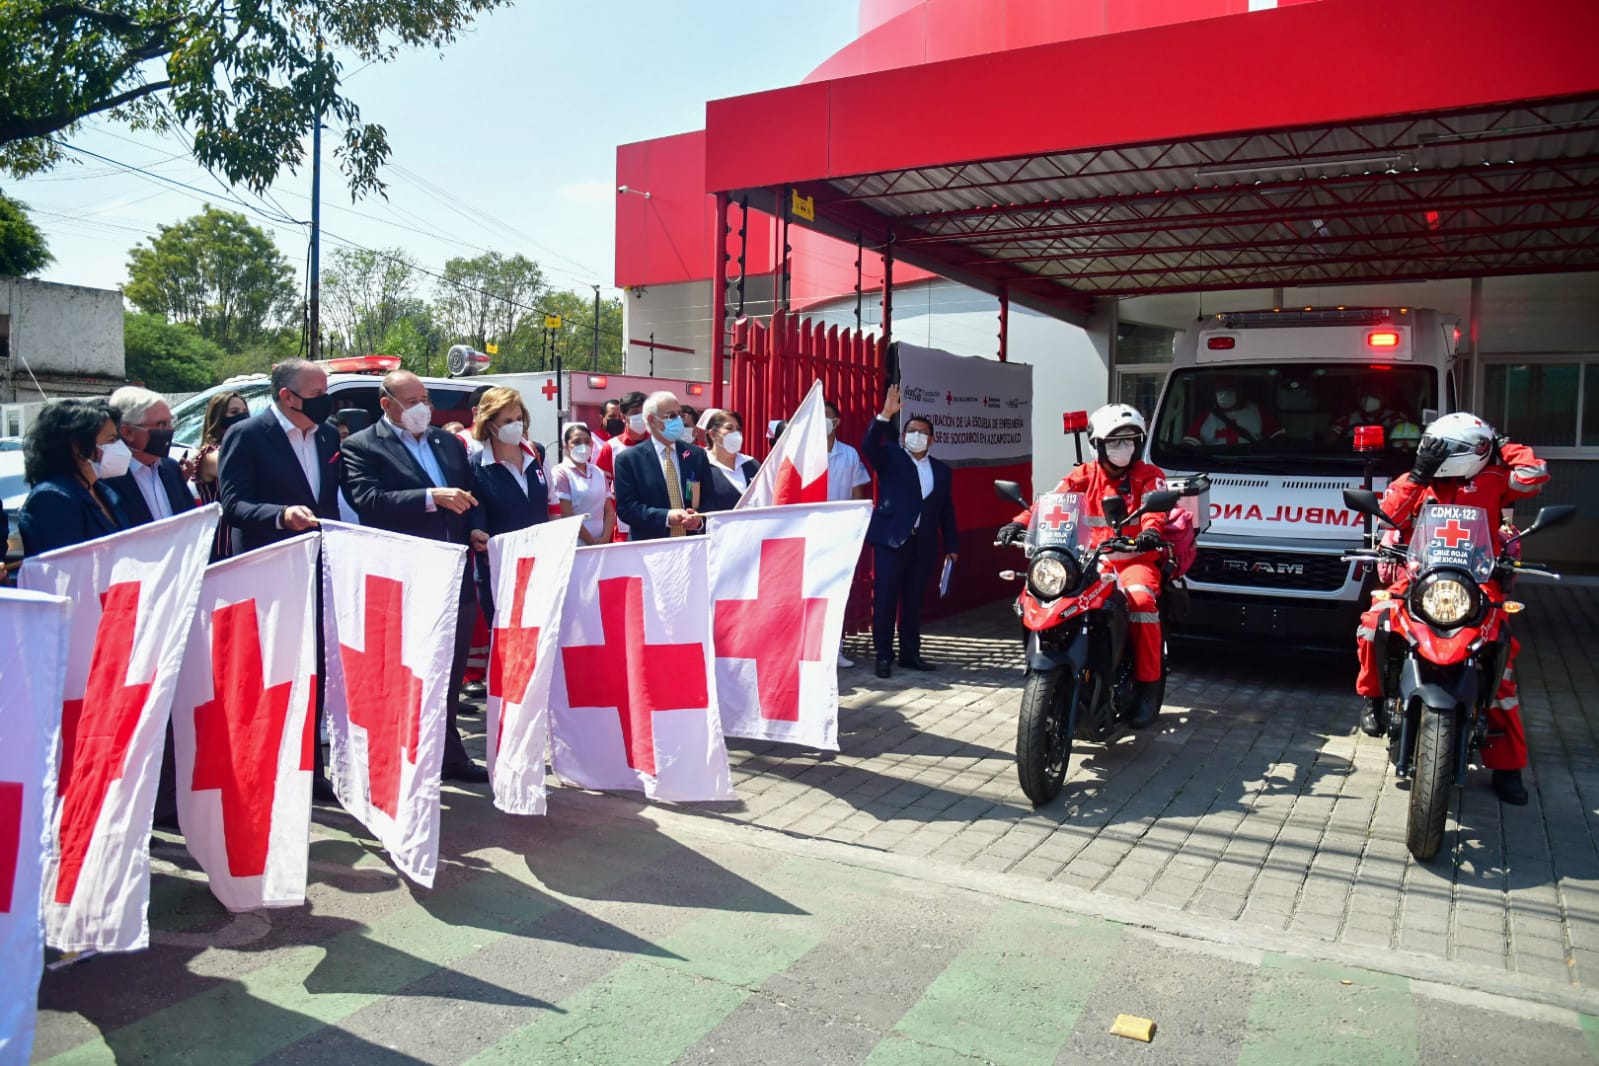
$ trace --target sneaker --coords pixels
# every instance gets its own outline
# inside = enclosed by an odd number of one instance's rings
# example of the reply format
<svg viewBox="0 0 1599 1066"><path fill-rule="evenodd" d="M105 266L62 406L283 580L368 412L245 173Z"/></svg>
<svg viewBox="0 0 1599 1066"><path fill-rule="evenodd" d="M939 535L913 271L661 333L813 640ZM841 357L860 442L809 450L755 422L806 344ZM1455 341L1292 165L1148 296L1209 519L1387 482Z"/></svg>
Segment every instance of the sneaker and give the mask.
<svg viewBox="0 0 1599 1066"><path fill-rule="evenodd" d="M838 668L851 668L855 666L855 662L847 657L840 651L837 662Z"/></svg>
<svg viewBox="0 0 1599 1066"><path fill-rule="evenodd" d="M1373 737L1382 737L1387 734L1389 726L1388 716L1385 701L1381 698L1374 697L1367 700L1367 706L1362 715L1360 725L1361 730L1367 735Z"/></svg>
<svg viewBox="0 0 1599 1066"><path fill-rule="evenodd" d="M1529 802L1529 795L1521 779L1521 773L1519 769L1513 770L1493 770L1492 775L1492 786L1501 802L1512 805L1523 806Z"/></svg>

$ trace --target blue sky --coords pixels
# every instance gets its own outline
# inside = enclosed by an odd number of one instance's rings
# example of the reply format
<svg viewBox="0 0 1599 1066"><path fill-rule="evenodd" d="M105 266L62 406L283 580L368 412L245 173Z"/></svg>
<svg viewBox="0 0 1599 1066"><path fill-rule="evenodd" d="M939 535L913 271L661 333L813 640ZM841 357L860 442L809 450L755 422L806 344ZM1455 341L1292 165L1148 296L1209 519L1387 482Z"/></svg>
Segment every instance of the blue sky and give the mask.
<svg viewBox="0 0 1599 1066"><path fill-rule="evenodd" d="M388 65L346 64L347 87L367 119L386 126L393 151L387 201L373 196L353 205L331 158L325 160L323 225L327 231L367 247L405 247L423 266L437 271L447 258L492 250L538 259L554 287L586 290L595 281L609 287L614 279L615 145L703 127L704 101L796 83L855 35L857 0L814 0L802 6L732 0L586 0L577 4L533 1L491 13L445 52L410 52ZM57 260L42 276L50 280L114 289L126 280L126 252L161 225L198 213L205 198L88 159L34 178L0 184L4 192L29 204ZM211 203L234 209L218 180L192 163L180 139L98 121L71 139L83 148L210 192ZM309 217L309 168L282 176L270 196L293 218ZM306 254L306 228L254 216L299 270Z"/></svg>

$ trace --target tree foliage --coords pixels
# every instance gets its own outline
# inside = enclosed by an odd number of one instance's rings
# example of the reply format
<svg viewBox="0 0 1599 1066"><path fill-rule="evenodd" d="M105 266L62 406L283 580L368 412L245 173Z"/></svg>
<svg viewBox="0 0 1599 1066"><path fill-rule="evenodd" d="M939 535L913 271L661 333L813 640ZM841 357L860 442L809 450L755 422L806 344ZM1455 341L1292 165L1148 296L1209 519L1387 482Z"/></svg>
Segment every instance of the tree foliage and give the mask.
<svg viewBox="0 0 1599 1066"><path fill-rule="evenodd" d="M294 308L297 298L293 271L267 232L249 223L242 214L222 211L207 205L201 214L171 226L160 226L157 236L129 251L127 298L141 310L193 325L201 335L223 348L236 349L257 340L278 317Z"/></svg>
<svg viewBox="0 0 1599 1066"><path fill-rule="evenodd" d="M294 171L303 160L303 144L321 115L345 129L337 154L354 195L382 188L377 173L390 152L383 127L363 122L358 106L342 91L343 58L363 64L391 60L402 47L444 47L481 15L510 0L283 0L270 4L211 0L0 0L0 169L21 176L54 166L64 155L55 137L68 134L86 117L105 112L136 127L192 130L195 157L236 183L262 192L286 165Z"/></svg>
<svg viewBox="0 0 1599 1066"><path fill-rule="evenodd" d="M158 392L194 392L209 387L216 379L217 367L225 354L220 348L187 325L169 322L160 314L127 312L124 321L125 373L129 379Z"/></svg>
<svg viewBox="0 0 1599 1066"><path fill-rule="evenodd" d="M491 252L474 258L455 258L447 261L437 291L436 309L441 324L454 338L454 343L468 343L482 350L490 341L512 337L522 319L533 313L547 290L539 265L519 254L507 256Z"/></svg>
<svg viewBox="0 0 1599 1066"><path fill-rule="evenodd" d="M27 214L25 205L0 194L0 275L23 277L37 273L53 260L44 236Z"/></svg>
<svg viewBox="0 0 1599 1066"><path fill-rule="evenodd" d="M386 335L400 320L426 312L423 302L415 296L417 268L404 249L375 250L341 248L332 253L330 265L323 273L321 281L321 316L324 334L331 334L332 345L355 355L382 351Z"/></svg>

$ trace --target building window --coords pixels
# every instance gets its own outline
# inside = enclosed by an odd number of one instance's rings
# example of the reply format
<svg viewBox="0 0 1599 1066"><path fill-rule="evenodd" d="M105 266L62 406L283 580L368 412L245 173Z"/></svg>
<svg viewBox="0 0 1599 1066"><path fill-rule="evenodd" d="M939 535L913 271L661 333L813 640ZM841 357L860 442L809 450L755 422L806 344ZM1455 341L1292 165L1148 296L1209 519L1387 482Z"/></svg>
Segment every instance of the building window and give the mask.
<svg viewBox="0 0 1599 1066"><path fill-rule="evenodd" d="M1483 391L1481 415L1503 434L1520 443L1549 448L1599 447L1599 359L1550 362L1489 363L1483 367Z"/></svg>

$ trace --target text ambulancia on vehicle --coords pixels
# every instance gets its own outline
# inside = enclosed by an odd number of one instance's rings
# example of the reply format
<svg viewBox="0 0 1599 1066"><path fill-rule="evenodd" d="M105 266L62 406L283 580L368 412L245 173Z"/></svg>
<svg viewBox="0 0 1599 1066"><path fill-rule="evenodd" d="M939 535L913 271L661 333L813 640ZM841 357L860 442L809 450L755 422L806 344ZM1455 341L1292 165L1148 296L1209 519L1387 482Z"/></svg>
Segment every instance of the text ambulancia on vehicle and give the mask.
<svg viewBox="0 0 1599 1066"><path fill-rule="evenodd" d="M1458 331L1455 317L1426 309L1344 308L1234 312L1204 318L1180 337L1151 432L1147 458L1174 478L1201 472L1210 474L1209 522L1198 539L1197 559L1187 576L1191 609L1170 628L1189 638L1251 639L1269 635L1295 643L1345 648L1366 601L1369 567L1344 559L1347 552L1363 544L1367 518L1345 505L1344 489L1382 486L1410 466L1423 427L1441 413L1457 409L1453 369ZM1356 442L1381 439L1379 448L1356 451Z"/></svg>

